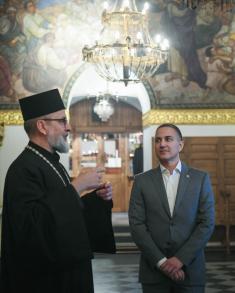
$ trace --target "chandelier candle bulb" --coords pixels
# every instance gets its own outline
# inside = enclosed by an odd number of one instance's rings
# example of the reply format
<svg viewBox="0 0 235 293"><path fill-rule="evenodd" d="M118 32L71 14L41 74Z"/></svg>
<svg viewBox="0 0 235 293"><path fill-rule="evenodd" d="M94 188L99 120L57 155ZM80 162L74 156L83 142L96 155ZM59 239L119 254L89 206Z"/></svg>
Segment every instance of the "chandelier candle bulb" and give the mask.
<svg viewBox="0 0 235 293"><path fill-rule="evenodd" d="M106 10L108 10L109 6L107 1L106 0L103 4L103 8Z"/></svg>
<svg viewBox="0 0 235 293"><path fill-rule="evenodd" d="M120 32L118 31L116 31L115 36L116 40L119 40L120 36Z"/></svg>
<svg viewBox="0 0 235 293"><path fill-rule="evenodd" d="M137 33L137 38L139 41L139 43L142 39L142 33L140 32Z"/></svg>
<svg viewBox="0 0 235 293"><path fill-rule="evenodd" d="M129 8L129 0L124 0L123 3L124 10L126 8Z"/></svg>
<svg viewBox="0 0 235 293"><path fill-rule="evenodd" d="M145 14L149 8L149 3L147 2L145 2L144 7L142 13Z"/></svg>

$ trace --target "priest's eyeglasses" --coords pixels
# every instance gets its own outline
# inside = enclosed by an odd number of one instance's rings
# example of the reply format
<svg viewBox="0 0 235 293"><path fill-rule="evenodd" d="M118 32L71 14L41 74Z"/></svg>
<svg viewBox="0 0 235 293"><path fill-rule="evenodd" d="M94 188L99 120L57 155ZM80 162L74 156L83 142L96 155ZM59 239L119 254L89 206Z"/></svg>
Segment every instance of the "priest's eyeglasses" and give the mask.
<svg viewBox="0 0 235 293"><path fill-rule="evenodd" d="M50 121L57 121L65 126L67 125L68 121L66 117L62 118L45 118L41 120Z"/></svg>

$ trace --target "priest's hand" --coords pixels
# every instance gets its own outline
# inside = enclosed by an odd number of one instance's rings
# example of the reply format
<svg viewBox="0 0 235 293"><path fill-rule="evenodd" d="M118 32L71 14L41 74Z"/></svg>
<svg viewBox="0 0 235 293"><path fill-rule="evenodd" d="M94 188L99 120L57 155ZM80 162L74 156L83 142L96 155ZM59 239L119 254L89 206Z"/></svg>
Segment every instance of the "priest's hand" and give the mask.
<svg viewBox="0 0 235 293"><path fill-rule="evenodd" d="M104 200L108 200L107 201L112 199L112 186L110 182L106 182L106 183L101 184L97 190L96 191L97 196L98 196Z"/></svg>
<svg viewBox="0 0 235 293"><path fill-rule="evenodd" d="M99 188L101 185L104 169L102 168L97 168L97 169L86 171L81 171L79 175L71 181L71 183L78 193L83 193L81 192Z"/></svg>

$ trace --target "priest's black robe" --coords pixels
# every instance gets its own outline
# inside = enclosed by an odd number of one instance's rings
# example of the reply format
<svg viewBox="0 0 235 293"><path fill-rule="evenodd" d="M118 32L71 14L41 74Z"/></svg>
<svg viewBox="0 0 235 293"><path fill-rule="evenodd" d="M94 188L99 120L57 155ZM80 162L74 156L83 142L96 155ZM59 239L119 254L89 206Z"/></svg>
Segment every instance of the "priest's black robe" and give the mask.
<svg viewBox="0 0 235 293"><path fill-rule="evenodd" d="M70 183L63 167L59 162L59 157L58 153L52 154L29 141L30 146L37 150L56 168L60 175L44 160L29 149L25 149L11 165L7 173L4 190L2 222L2 237L1 250L3 293L10 293L55 293L93 293L93 282L91 265L92 251L114 253L115 246L111 221L111 215L112 201L105 201L96 196L95 192L90 193L81 198Z"/></svg>

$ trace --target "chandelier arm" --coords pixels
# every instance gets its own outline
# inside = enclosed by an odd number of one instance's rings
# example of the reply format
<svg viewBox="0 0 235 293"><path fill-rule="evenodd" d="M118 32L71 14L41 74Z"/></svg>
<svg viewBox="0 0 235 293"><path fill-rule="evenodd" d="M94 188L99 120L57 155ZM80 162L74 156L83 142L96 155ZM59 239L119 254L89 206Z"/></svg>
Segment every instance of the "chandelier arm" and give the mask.
<svg viewBox="0 0 235 293"><path fill-rule="evenodd" d="M97 72L102 78L107 79L107 72L105 72L104 68L100 65L99 64L95 64L95 68Z"/></svg>
<svg viewBox="0 0 235 293"><path fill-rule="evenodd" d="M109 66L106 64L105 59L103 62L104 66L104 70L105 70L107 76L111 76L111 74Z"/></svg>
<svg viewBox="0 0 235 293"><path fill-rule="evenodd" d="M113 54L112 57L113 67L116 75L120 80L121 78L119 75L117 65L115 62Z"/></svg>
<svg viewBox="0 0 235 293"><path fill-rule="evenodd" d="M155 74L157 71L159 66L158 65L157 59L154 66L153 64L153 68L152 71L151 76L155 75Z"/></svg>
<svg viewBox="0 0 235 293"><path fill-rule="evenodd" d="M138 78L140 78L141 72L141 63L142 57L140 57L139 60L137 67L135 64L133 71Z"/></svg>
<svg viewBox="0 0 235 293"><path fill-rule="evenodd" d="M136 75L141 78L143 77L143 71L142 69L142 73L140 73L141 75L140 77L139 73L142 63L142 57L139 58L139 63L136 69Z"/></svg>
<svg viewBox="0 0 235 293"><path fill-rule="evenodd" d="M112 76L110 72L109 68L104 59L105 58L101 58L103 59L103 62L101 63L97 63L96 65L98 69L99 67L99 71L103 74L102 75L103 78L108 80L112 81L114 80L110 77Z"/></svg>
<svg viewBox="0 0 235 293"><path fill-rule="evenodd" d="M146 77L151 77L154 66L154 64L150 65L147 63L145 63L145 67L144 71L146 72Z"/></svg>
<svg viewBox="0 0 235 293"><path fill-rule="evenodd" d="M130 77L129 72L129 67L126 65L125 64L124 56L122 56L122 78L126 86L128 84L129 78Z"/></svg>
<svg viewBox="0 0 235 293"><path fill-rule="evenodd" d="M133 68L134 70L135 65L133 65L134 60L134 56L131 56L130 54L130 72L133 72L135 75Z"/></svg>

